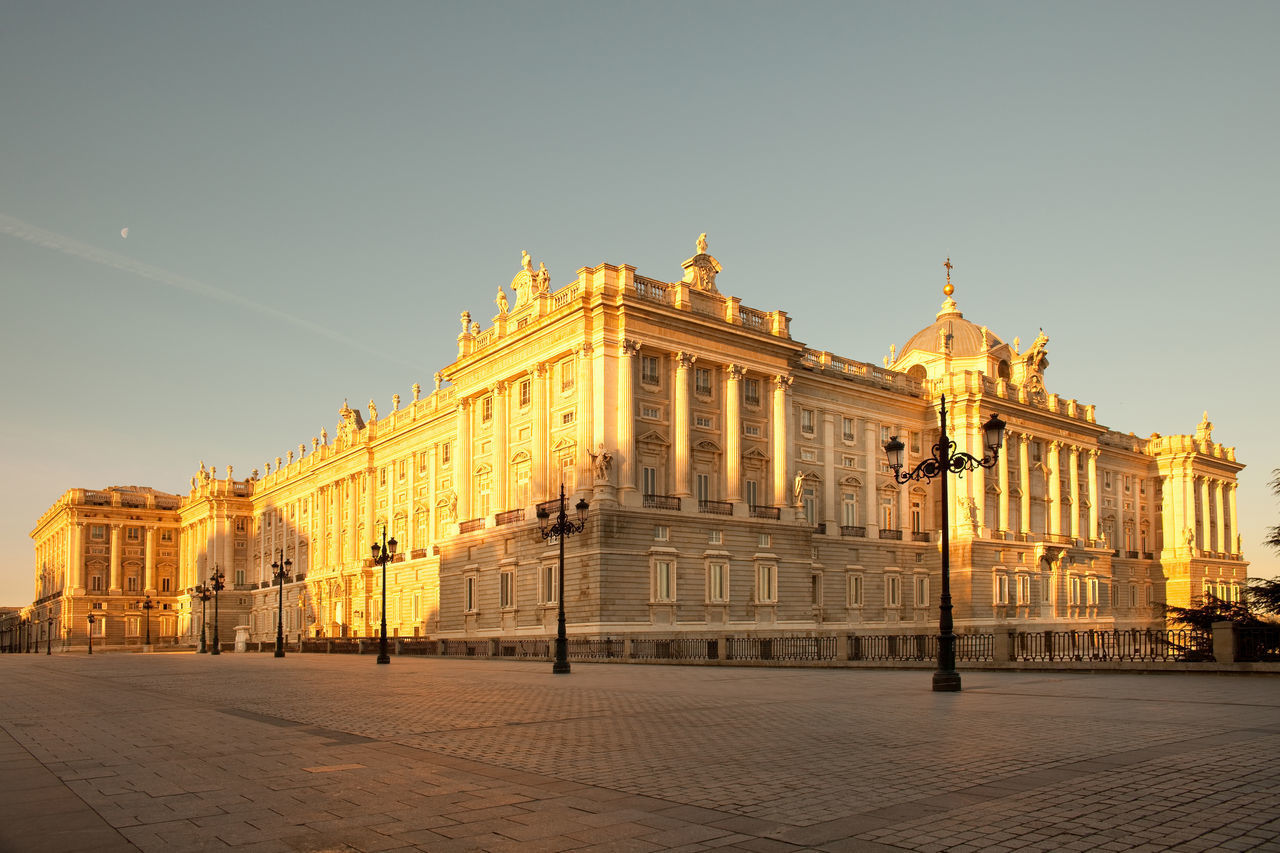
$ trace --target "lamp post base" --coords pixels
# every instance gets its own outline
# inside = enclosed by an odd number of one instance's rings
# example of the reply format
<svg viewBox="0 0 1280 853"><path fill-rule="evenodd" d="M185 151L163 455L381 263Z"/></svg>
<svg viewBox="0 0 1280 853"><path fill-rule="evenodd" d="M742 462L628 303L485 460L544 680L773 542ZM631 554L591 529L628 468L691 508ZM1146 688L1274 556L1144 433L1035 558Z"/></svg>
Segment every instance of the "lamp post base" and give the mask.
<svg viewBox="0 0 1280 853"><path fill-rule="evenodd" d="M281 658L285 657L285 654L283 650L279 648L277 648L274 653L274 657Z"/></svg>
<svg viewBox="0 0 1280 853"><path fill-rule="evenodd" d="M383 654L379 654L376 660L376 664L390 664L390 659L389 655Z"/></svg>
<svg viewBox="0 0 1280 853"><path fill-rule="evenodd" d="M932 686L933 692L956 692L961 691L961 678L958 672L954 671L940 671L933 672Z"/></svg>
<svg viewBox="0 0 1280 853"><path fill-rule="evenodd" d="M566 661L563 662L559 661L553 662L553 674L569 674L571 671L570 664Z"/></svg>

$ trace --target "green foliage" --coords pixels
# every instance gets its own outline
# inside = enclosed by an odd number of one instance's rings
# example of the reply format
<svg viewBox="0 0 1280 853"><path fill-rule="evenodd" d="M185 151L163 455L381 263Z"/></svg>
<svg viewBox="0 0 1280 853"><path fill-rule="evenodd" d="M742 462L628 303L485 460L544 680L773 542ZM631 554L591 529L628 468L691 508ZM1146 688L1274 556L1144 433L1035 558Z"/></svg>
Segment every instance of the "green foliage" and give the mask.
<svg viewBox="0 0 1280 853"><path fill-rule="evenodd" d="M1263 544L1275 551L1280 551L1280 525L1268 527ZM1273 469L1272 478L1268 484L1274 494L1280 498L1280 468Z"/></svg>
<svg viewBox="0 0 1280 853"><path fill-rule="evenodd" d="M1247 595L1249 604L1252 610L1261 613L1275 615L1280 615L1280 579L1249 578Z"/></svg>
<svg viewBox="0 0 1280 853"><path fill-rule="evenodd" d="M1256 627L1268 624L1254 616L1247 601L1231 602L1225 601L1211 594L1206 594L1203 602L1196 606L1186 608L1169 605L1165 606L1166 619L1198 630L1211 631L1213 623L1227 621L1243 627Z"/></svg>

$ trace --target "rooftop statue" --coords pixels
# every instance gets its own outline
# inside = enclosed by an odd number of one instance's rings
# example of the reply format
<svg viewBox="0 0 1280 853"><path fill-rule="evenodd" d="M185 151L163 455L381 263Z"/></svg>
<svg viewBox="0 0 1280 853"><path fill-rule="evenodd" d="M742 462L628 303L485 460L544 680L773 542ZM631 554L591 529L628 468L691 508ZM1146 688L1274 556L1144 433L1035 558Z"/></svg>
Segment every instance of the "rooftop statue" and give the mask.
<svg viewBox="0 0 1280 853"><path fill-rule="evenodd" d="M690 284L694 289L718 293L716 286L716 277L722 268L716 259L707 253L707 242L705 232L700 234L696 242L697 253L691 258L683 262L682 266L685 270L683 282Z"/></svg>

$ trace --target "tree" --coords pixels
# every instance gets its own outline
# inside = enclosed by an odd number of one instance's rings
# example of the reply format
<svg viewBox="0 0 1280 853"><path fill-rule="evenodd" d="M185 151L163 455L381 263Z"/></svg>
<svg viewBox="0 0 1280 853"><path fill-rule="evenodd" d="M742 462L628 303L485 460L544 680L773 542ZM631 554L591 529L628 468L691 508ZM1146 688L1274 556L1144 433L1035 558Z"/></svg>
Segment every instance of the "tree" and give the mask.
<svg viewBox="0 0 1280 853"><path fill-rule="evenodd" d="M1165 612L1168 619L1191 628L1207 632L1212 630L1213 623L1227 621L1243 627L1257 627L1265 624L1251 612L1248 602L1243 600L1231 602L1219 598L1211 593L1206 593L1203 602L1198 605L1186 608L1165 604Z"/></svg>
<svg viewBox="0 0 1280 853"><path fill-rule="evenodd" d="M1280 615L1280 579L1254 578L1248 578L1248 586L1247 599L1253 610L1261 613L1273 615ZM1272 528L1272 536L1279 535L1275 532L1278 528Z"/></svg>
<svg viewBox="0 0 1280 853"><path fill-rule="evenodd" d="M1263 544L1275 551L1280 552L1280 525L1268 527ZM1273 469L1272 478L1268 484L1273 493L1280 498L1280 468Z"/></svg>

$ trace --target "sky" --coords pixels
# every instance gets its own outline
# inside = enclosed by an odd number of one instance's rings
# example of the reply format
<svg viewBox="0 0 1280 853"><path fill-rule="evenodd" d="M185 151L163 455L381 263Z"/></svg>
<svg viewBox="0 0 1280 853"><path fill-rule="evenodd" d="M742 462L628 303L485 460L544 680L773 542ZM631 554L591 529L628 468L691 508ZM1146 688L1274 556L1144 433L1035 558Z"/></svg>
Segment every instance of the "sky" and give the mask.
<svg viewBox="0 0 1280 853"><path fill-rule="evenodd" d="M960 310L1004 340L1049 335L1047 390L1096 405L1099 423L1136 435L1192 433L1204 410L1242 462L1238 516L1251 575L1280 574L1280 560L1260 544L1280 505L1267 486L1278 459L1274 386L1280 115L1280 3L1113 3L403 2L6 2L0 32L0 380L6 414L0 421L0 605L32 600L34 559L29 535L39 517L67 488L135 484L183 493L201 461L243 476L337 423L342 400L383 408L454 359L462 310L486 322L526 248L561 287L586 265L630 263L648 277L677 281L701 231L723 267L716 284L751 308L788 311L795 339L873 364L934 319L949 256Z"/></svg>

